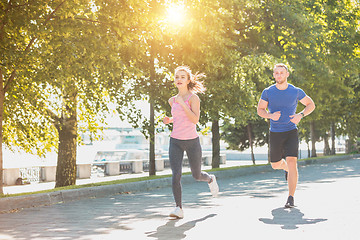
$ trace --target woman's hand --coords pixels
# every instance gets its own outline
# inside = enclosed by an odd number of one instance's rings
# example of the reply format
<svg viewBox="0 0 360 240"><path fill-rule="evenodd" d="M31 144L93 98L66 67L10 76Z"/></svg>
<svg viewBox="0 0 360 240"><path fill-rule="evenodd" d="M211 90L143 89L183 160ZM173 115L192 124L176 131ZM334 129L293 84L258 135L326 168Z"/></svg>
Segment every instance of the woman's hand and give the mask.
<svg viewBox="0 0 360 240"><path fill-rule="evenodd" d="M181 105L185 105L185 102L182 97L178 95L178 96L175 97L175 102L179 103Z"/></svg>
<svg viewBox="0 0 360 240"><path fill-rule="evenodd" d="M172 118L166 116L163 118L163 122L164 124L168 124L172 122Z"/></svg>

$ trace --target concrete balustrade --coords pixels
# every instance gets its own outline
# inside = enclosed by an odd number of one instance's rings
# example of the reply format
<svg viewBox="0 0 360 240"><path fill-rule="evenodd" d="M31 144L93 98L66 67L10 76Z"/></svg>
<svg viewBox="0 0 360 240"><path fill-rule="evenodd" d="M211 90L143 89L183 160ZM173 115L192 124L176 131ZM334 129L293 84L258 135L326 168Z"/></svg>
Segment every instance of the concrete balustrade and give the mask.
<svg viewBox="0 0 360 240"><path fill-rule="evenodd" d="M220 164L226 164L226 155L220 155Z"/></svg>
<svg viewBox="0 0 360 240"><path fill-rule="evenodd" d="M111 176L115 175L119 175L120 173L120 165L118 161L108 161L106 162L105 163L105 175Z"/></svg>
<svg viewBox="0 0 360 240"><path fill-rule="evenodd" d="M83 163L85 164L77 164L77 178L82 179L90 178L91 176L91 164Z"/></svg>
<svg viewBox="0 0 360 240"><path fill-rule="evenodd" d="M203 158L203 162L205 166L211 166L212 164L212 156L204 156Z"/></svg>
<svg viewBox="0 0 360 240"><path fill-rule="evenodd" d="M211 166L212 164L212 156L210 155L206 156L203 157L203 162L205 166ZM220 164L226 164L226 155L220 155Z"/></svg>
<svg viewBox="0 0 360 240"><path fill-rule="evenodd" d="M3 169L3 184L7 186L14 185L16 184L16 180L20 177L20 172L19 168L10 168L6 169Z"/></svg>
<svg viewBox="0 0 360 240"><path fill-rule="evenodd" d="M155 159L155 167L156 171L163 171L164 169L164 159Z"/></svg>
<svg viewBox="0 0 360 240"><path fill-rule="evenodd" d="M20 168L5 168L3 171L3 182L5 186L16 185L16 180L21 177L20 172ZM56 166L41 166L40 169L40 181L43 182L51 182L56 181ZM90 178L91 176L91 164L77 164L77 178L82 179Z"/></svg>
<svg viewBox="0 0 360 240"><path fill-rule="evenodd" d="M51 182L56 180L56 166L44 166L42 167L41 168L41 181L46 182Z"/></svg>
<svg viewBox="0 0 360 240"><path fill-rule="evenodd" d="M141 160L133 160L131 161L132 167L132 173L142 173L143 171L143 161Z"/></svg>
<svg viewBox="0 0 360 240"><path fill-rule="evenodd" d="M3 182L5 186L15 185L18 178L21 177L20 170L19 168L5 168L3 171ZM40 182L52 182L56 181L56 166L51 166L47 165L45 166L40 166ZM120 161L106 161L101 163L105 165L105 172L104 172L106 176L113 176L120 175ZM144 163L146 163L147 159L137 159L133 160L121 161L122 164L127 164L131 165L131 173L142 173L144 170ZM77 164L77 178L82 179L91 178L91 172L92 164L88 163L83 163ZM155 159L155 171L163 171L165 168L165 161L167 169L169 166L169 159L160 159ZM212 162L212 156L203 156L203 163L207 166L211 166ZM226 164L226 156L221 154L220 159L220 164ZM185 166L187 159L185 156L184 161Z"/></svg>

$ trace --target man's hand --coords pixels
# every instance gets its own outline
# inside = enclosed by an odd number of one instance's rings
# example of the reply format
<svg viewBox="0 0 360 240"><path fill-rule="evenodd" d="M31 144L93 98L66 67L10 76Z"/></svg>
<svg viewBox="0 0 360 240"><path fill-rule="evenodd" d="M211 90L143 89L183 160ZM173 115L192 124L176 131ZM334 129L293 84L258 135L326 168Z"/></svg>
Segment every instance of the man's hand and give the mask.
<svg viewBox="0 0 360 240"><path fill-rule="evenodd" d="M300 121L302 119L302 115L300 114L295 114L290 116L290 121L297 125Z"/></svg>
<svg viewBox="0 0 360 240"><path fill-rule="evenodd" d="M281 112L279 111L272 113L270 119L275 120L273 121L278 121L281 115Z"/></svg>

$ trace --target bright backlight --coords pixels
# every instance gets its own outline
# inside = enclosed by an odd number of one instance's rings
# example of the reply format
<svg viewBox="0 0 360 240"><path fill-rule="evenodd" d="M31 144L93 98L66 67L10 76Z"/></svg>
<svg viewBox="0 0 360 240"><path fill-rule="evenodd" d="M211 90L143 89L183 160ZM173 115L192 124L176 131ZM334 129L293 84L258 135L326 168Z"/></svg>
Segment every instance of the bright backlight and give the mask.
<svg viewBox="0 0 360 240"><path fill-rule="evenodd" d="M180 25L183 23L184 19L184 6L182 5L175 4L171 4L167 9L167 18L169 22L169 23L173 24Z"/></svg>

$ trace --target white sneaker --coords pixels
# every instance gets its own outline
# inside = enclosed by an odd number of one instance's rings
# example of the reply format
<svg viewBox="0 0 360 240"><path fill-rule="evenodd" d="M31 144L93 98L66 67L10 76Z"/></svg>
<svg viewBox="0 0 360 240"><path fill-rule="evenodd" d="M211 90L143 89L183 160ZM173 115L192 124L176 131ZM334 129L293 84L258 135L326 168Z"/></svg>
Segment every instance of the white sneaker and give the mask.
<svg viewBox="0 0 360 240"><path fill-rule="evenodd" d="M210 190L211 193L213 197L217 197L219 192L219 188L216 180L216 176L214 175L210 175L210 176L212 180L210 183L208 183Z"/></svg>
<svg viewBox="0 0 360 240"><path fill-rule="evenodd" d="M170 217L174 217L182 219L183 217L184 219L184 214L183 210L179 207L176 207L169 215Z"/></svg>

